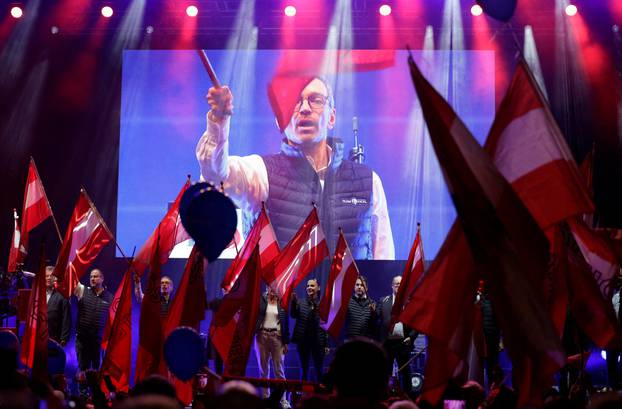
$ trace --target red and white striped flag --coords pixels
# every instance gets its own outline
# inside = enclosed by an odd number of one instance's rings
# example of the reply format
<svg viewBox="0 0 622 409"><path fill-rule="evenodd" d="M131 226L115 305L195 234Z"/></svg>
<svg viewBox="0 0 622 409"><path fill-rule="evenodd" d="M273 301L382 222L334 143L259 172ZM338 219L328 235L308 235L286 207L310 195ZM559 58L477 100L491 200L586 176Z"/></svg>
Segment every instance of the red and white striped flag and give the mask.
<svg viewBox="0 0 622 409"><path fill-rule="evenodd" d="M57 290L66 297L72 295L80 279L90 265L98 255L104 246L108 244L114 238L84 189L81 189L80 195L73 212L65 236L53 274L58 277Z"/></svg>
<svg viewBox="0 0 622 409"><path fill-rule="evenodd" d="M288 308L291 294L294 288L323 260L329 255L329 251L316 209L314 206L309 215L296 234L275 260L274 267L264 274L264 278L281 300L282 308Z"/></svg>
<svg viewBox="0 0 622 409"><path fill-rule="evenodd" d="M549 175L568 170L566 156L558 157L550 153L527 155L519 164L512 160L528 143L508 140L496 145L497 149L512 149L512 154L505 155L504 160L494 164L443 97L424 78L413 59L409 58L411 74L434 147L475 263L490 286L489 294L495 308L495 313L504 334L504 340L513 363L514 383L520 391L519 406L540 403L543 389L563 363L563 352L553 325L546 312L540 283L547 270L549 259L549 242L540 229L568 212L584 213L574 205L565 205L562 212L553 211L539 202L523 204L520 199L541 198L537 191L533 191L525 198L516 191L529 191L533 186L520 186L520 178L529 175L535 182L534 171L543 180L548 180ZM520 124L522 132L533 132L543 138L542 126L550 127L553 122L546 120L545 113L536 106L535 117L516 116L517 111L511 111L505 124L498 117L495 121L502 133L518 135L512 128ZM574 190L550 186L557 189L558 199L576 199ZM494 166L505 167L519 179L512 179ZM503 102L517 103L516 99L506 96ZM408 306L401 317L408 318ZM445 346L449 346L452 340L444 339ZM527 115L535 107L525 106L530 110L524 111ZM464 314L465 308L453 313ZM506 178L512 181L511 187Z"/></svg>
<svg viewBox="0 0 622 409"><path fill-rule="evenodd" d="M13 209L14 225L14 229L12 237L10 250L9 255L7 272L11 272L16 271L17 267L18 260L23 260L23 252L20 258L20 255L22 248L20 248L20 238L21 234L20 231L19 220L16 209Z"/></svg>
<svg viewBox="0 0 622 409"><path fill-rule="evenodd" d="M410 299L416 284L424 273L424 256L419 224L418 229L405 268L399 288L396 294L391 313L391 327L397 322L399 321L399 316Z"/></svg>
<svg viewBox="0 0 622 409"><path fill-rule="evenodd" d="M346 240L342 232L340 232L325 293L319 305L319 313L321 320L320 326L335 338L337 338L344 323L348 304L359 272Z"/></svg>
<svg viewBox="0 0 622 409"><path fill-rule="evenodd" d="M574 237L585 260L591 267L593 271L593 275L605 300L611 300L615 284L620 268L616 254L607 241L602 237L586 225L584 221L579 218L568 219L568 224Z"/></svg>
<svg viewBox="0 0 622 409"><path fill-rule="evenodd" d="M188 179L182 187L177 196L174 202L158 225L134 258L133 265L136 272L141 277L151 261L151 257L154 252L154 246L157 241L159 245L158 253L161 265L167 262L171 252L176 245L188 239L189 237L182 224L179 214L179 204L184 193L190 185L190 179Z"/></svg>
<svg viewBox="0 0 622 409"><path fill-rule="evenodd" d="M276 258L280 252L274 231L266 211L263 205L260 213L242 248L227 271L221 285L225 292L229 292L237 280L256 247L259 246L259 254L258 267L262 275L266 269Z"/></svg>
<svg viewBox="0 0 622 409"><path fill-rule="evenodd" d="M17 256L17 263L23 262L28 250L28 245L29 233L43 222L49 217L53 218L56 227L56 223L41 180L39 176L33 157L30 160L27 180L24 197L22 212L22 222L20 240L20 251Z"/></svg>
<svg viewBox="0 0 622 409"><path fill-rule="evenodd" d="M561 132L540 92L534 78L525 63L521 62L518 66L506 95L501 103L488 137L485 148L492 158L497 168L507 180L543 230L573 215L594 212L594 206L574 159Z"/></svg>

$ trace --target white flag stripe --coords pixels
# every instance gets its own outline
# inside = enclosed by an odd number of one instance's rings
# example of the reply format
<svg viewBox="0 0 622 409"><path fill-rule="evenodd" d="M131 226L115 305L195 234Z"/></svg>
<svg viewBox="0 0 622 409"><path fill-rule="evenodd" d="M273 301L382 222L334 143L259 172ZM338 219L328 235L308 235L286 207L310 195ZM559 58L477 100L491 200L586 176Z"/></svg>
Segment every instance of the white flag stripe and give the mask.
<svg viewBox="0 0 622 409"><path fill-rule="evenodd" d="M502 132L494 154L494 163L506 179L511 183L542 166L557 160L566 160L560 147L556 144L552 135L556 131L551 129L549 121L543 108L539 108L530 111L520 117L515 118Z"/></svg>
<svg viewBox="0 0 622 409"><path fill-rule="evenodd" d="M100 224L99 219L93 210L91 208L73 230L72 235L70 252L69 253L69 264L73 261L77 255L78 251L82 248L87 241Z"/></svg>
<svg viewBox="0 0 622 409"><path fill-rule="evenodd" d="M582 240L580 235L573 231L573 235L585 259L596 272L595 277L601 290L601 293L607 297L611 289L612 281L618 271L619 267L615 260L608 260L593 250Z"/></svg>
<svg viewBox="0 0 622 409"><path fill-rule="evenodd" d="M263 227L260 233L259 246L259 252L262 253L273 243L276 242L276 237L271 224L268 224Z"/></svg>
<svg viewBox="0 0 622 409"><path fill-rule="evenodd" d="M332 294L329 314L325 323L321 323L322 329L328 330L332 324L343 303L342 292L343 282L346 276L347 271L354 263L349 247L346 247L344 256L342 262L342 267L332 286Z"/></svg>
<svg viewBox="0 0 622 409"><path fill-rule="evenodd" d="M298 272L300 263L305 254L311 251L321 243L324 239L324 234L319 225L315 225L310 232L309 238L300 248L296 256L276 281L276 287L280 292L279 297L283 295L291 282L296 276Z"/></svg>
<svg viewBox="0 0 622 409"><path fill-rule="evenodd" d="M28 184L27 192L26 207L30 207L40 200L44 198L44 193L37 179L36 179Z"/></svg>

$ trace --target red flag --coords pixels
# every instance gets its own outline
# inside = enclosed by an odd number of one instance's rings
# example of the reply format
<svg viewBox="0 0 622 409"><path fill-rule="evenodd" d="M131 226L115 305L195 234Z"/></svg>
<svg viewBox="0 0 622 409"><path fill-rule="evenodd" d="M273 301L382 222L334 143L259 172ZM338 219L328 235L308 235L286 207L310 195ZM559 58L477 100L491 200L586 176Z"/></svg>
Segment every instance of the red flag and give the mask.
<svg viewBox="0 0 622 409"><path fill-rule="evenodd" d="M315 205L307 218L296 234L275 260L274 268L266 272L264 278L281 300L282 308L288 308L291 294L294 288L323 260L328 257L329 252L324 233L320 224Z"/></svg>
<svg viewBox="0 0 622 409"><path fill-rule="evenodd" d="M115 293L109 312L109 316L107 321L101 346L105 353L100 372L101 385L103 391L108 390L104 377L109 376L112 383L117 391L128 392L131 367L131 322L133 275L132 269L128 269L124 276L123 281Z"/></svg>
<svg viewBox="0 0 622 409"><path fill-rule="evenodd" d="M560 130L539 91L536 83L526 64L522 61L517 67L508 91L501 103L488 137L485 148L494 159L494 163L503 176L507 179L539 225L543 229L562 221L570 216L594 212L594 206L570 151Z"/></svg>
<svg viewBox="0 0 622 409"><path fill-rule="evenodd" d="M548 271L544 278L543 286L545 301L548 313L551 318L557 334L560 339L562 338L568 311L568 292L567 271L568 267L567 260L567 250L564 236L559 224L544 230L550 244L550 262Z"/></svg>
<svg viewBox="0 0 622 409"><path fill-rule="evenodd" d="M608 292L608 288L603 288L597 280L598 274L594 272L575 246L570 245L567 252L567 279L569 291L569 298L571 311L581 329L599 347L604 349L613 346L620 347L612 344L617 341L619 324L611 300L611 296L605 297L602 291Z"/></svg>
<svg viewBox="0 0 622 409"><path fill-rule="evenodd" d="M420 229L418 224L418 229L407 261L400 285L396 294L391 313L391 320L393 324L399 321L399 317L404 307L408 302L412 296L416 284L420 279L424 272L424 257L423 248L421 240Z"/></svg>
<svg viewBox="0 0 622 409"><path fill-rule="evenodd" d="M603 297L607 300L611 300L615 284L616 279L619 273L620 267L615 251L610 246L607 240L602 237L591 229L579 218L572 218L567 221L575 240L585 260L591 267L593 271L593 276L597 282Z"/></svg>
<svg viewBox="0 0 622 409"><path fill-rule="evenodd" d="M13 209L14 225L14 229L12 237L10 250L9 255L7 271L9 272L13 272L17 270L18 259L20 258L20 228L17 214L16 209ZM23 254L21 258L23 259Z"/></svg>
<svg viewBox="0 0 622 409"><path fill-rule="evenodd" d="M161 258L159 252L159 234L156 238L151 259L147 287L141 304L139 326L139 345L136 358L135 381L138 382L150 375L158 373L163 350L162 328L160 290L161 268Z"/></svg>
<svg viewBox="0 0 622 409"><path fill-rule="evenodd" d="M82 276L101 250L114 238L84 189L81 189L80 195L71 217L53 274L58 277L57 290L66 297L73 295L74 290Z"/></svg>
<svg viewBox="0 0 622 409"><path fill-rule="evenodd" d="M276 70L275 74L268 86L268 97L281 132L285 130L294 111L294 107L298 100L303 89L317 76L333 75L344 72L377 70L393 66L395 62L395 50L291 50L283 50L283 55Z"/></svg>
<svg viewBox="0 0 622 409"><path fill-rule="evenodd" d="M321 327L335 338L338 338L341 329L344 323L348 305L359 272L345 238L341 230L339 236L325 293L319 305L319 315L321 319Z"/></svg>
<svg viewBox="0 0 622 409"><path fill-rule="evenodd" d="M261 271L265 271L270 264L275 260L280 251L273 228L271 224L264 206L263 205L259 215L242 248L233 261L226 273L221 283L221 288L228 292L235 283L255 249L259 244L259 267Z"/></svg>
<svg viewBox="0 0 622 409"><path fill-rule="evenodd" d="M40 258L39 267L37 274L34 280L30 295L27 318L20 353L21 362L30 370L33 378L43 382L48 383L48 336L47 311L45 269L45 258L42 250Z"/></svg>
<svg viewBox="0 0 622 409"><path fill-rule="evenodd" d="M17 263L23 262L28 249L29 233L49 217L52 217L57 230L58 230L51 208L33 158L31 156L30 160L22 211L22 226L20 240L20 251L18 254Z"/></svg>
<svg viewBox="0 0 622 409"><path fill-rule="evenodd" d="M260 301L260 290L261 276L257 267L258 250L257 249L249 259L235 284L223 298L218 310L213 315L210 327L210 336L213 344L223 360L225 367L225 375L233 375L244 376L254 333Z"/></svg>
<svg viewBox="0 0 622 409"><path fill-rule="evenodd" d="M206 295L204 279L205 260L195 244L187 261L185 269L174 297L171 303L164 327L164 339L166 339L171 332L178 327L183 326L198 328L205 315L205 307ZM169 378L175 387L178 399L182 401L186 406L192 402L193 394L192 386L193 380L187 381L182 381L176 378L169 373Z"/></svg>
<svg viewBox="0 0 622 409"><path fill-rule="evenodd" d="M416 284L410 300L399 317L399 321L420 332L425 333L428 337L427 359L422 399L433 404L440 400L449 379L451 379L460 363L465 363L473 328L470 319L472 315L464 313L473 307L479 279L470 251L459 221L456 221L450 230L442 246L427 272Z"/></svg>
<svg viewBox="0 0 622 409"><path fill-rule="evenodd" d="M546 312L541 293L541 283L546 271L548 262L548 242L537 224L516 194L453 110L425 79L411 57L409 63L412 76L435 150L476 264L483 271L485 280L490 284L490 295L513 363L514 381L520 392L519 405L536 404L541 401L542 388L552 381L552 375L563 365L564 355L552 323ZM533 206L527 205L541 223L549 223L553 216L546 212L538 213ZM524 167L522 174L532 169Z"/></svg>
<svg viewBox="0 0 622 409"><path fill-rule="evenodd" d="M179 213L179 204L184 192L190 185L190 180L188 179L181 189L173 203L162 220L137 254L133 261L135 270L141 278L143 274L150 262L150 258L154 251L154 245L159 234L159 247L160 263L161 265L167 262L171 252L176 245L189 238L182 225Z"/></svg>

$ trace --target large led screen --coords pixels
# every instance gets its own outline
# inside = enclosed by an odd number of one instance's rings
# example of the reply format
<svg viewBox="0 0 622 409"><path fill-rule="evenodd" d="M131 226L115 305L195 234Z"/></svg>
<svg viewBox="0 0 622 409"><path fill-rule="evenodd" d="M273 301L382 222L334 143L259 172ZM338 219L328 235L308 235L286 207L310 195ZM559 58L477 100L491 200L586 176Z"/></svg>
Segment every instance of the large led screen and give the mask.
<svg viewBox="0 0 622 409"><path fill-rule="evenodd" d="M426 259L434 258L456 215L434 153L410 77L406 51L396 50L390 62L374 67L329 70L323 77L334 94L335 124L328 137L342 141L344 161L348 161L355 140L354 123L358 127L356 135L364 153L362 162L373 176L372 182L350 184L348 196L332 202L337 208L323 209L322 223L347 223L348 218L363 217L352 229L359 240L373 240L379 225L384 235L391 231L395 259L406 259L420 222ZM211 82L196 50L125 50L123 61L118 194L117 241L129 255L134 246L139 248L153 231L189 174L194 182L201 177L195 150L199 140L206 129L208 105L205 97ZM234 96L234 111L231 122L227 149L230 157L257 155L255 162L280 152L285 135L278 128L267 90L287 50L206 50L207 54L221 82L229 86ZM483 143L494 116L495 104L494 52L490 51L439 51L423 50L413 52L415 60L431 83L444 95L479 141ZM380 223L374 206L378 206L379 190L384 191L387 215ZM303 203L293 196L286 206L302 206L293 213L306 214L311 208L311 203ZM243 205L239 212L239 229L243 232L254 215L243 213ZM343 181L322 180L320 196L331 190L332 183L349 184L347 177ZM184 257L189 253L190 243L184 243L174 250L173 257ZM275 182L267 186L266 195L282 195ZM290 181L296 189L305 188L295 173L291 174ZM271 165L269 180L284 169L278 163ZM352 208L362 205L370 207L366 213L352 213ZM375 50L357 50L373 59ZM222 257L232 257L236 250L231 246ZM386 237L382 243L373 241L372 246L388 246ZM362 181L369 175L359 172ZM300 226L284 226L293 231ZM307 50L295 50L304 56ZM324 226L328 230L336 226Z"/></svg>

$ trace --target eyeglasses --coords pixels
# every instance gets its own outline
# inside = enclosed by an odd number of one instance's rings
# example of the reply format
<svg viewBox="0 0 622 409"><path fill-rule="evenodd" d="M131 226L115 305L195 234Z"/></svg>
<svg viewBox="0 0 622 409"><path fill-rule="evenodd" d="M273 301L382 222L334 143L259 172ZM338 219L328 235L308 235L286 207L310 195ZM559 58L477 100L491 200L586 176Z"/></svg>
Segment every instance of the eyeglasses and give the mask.
<svg viewBox="0 0 622 409"><path fill-rule="evenodd" d="M304 101L306 100L309 104L310 108L316 111L319 111L323 109L327 102L327 97L321 94L316 93L312 93L306 97L301 97L298 101L294 107L294 112L299 112L301 108Z"/></svg>

